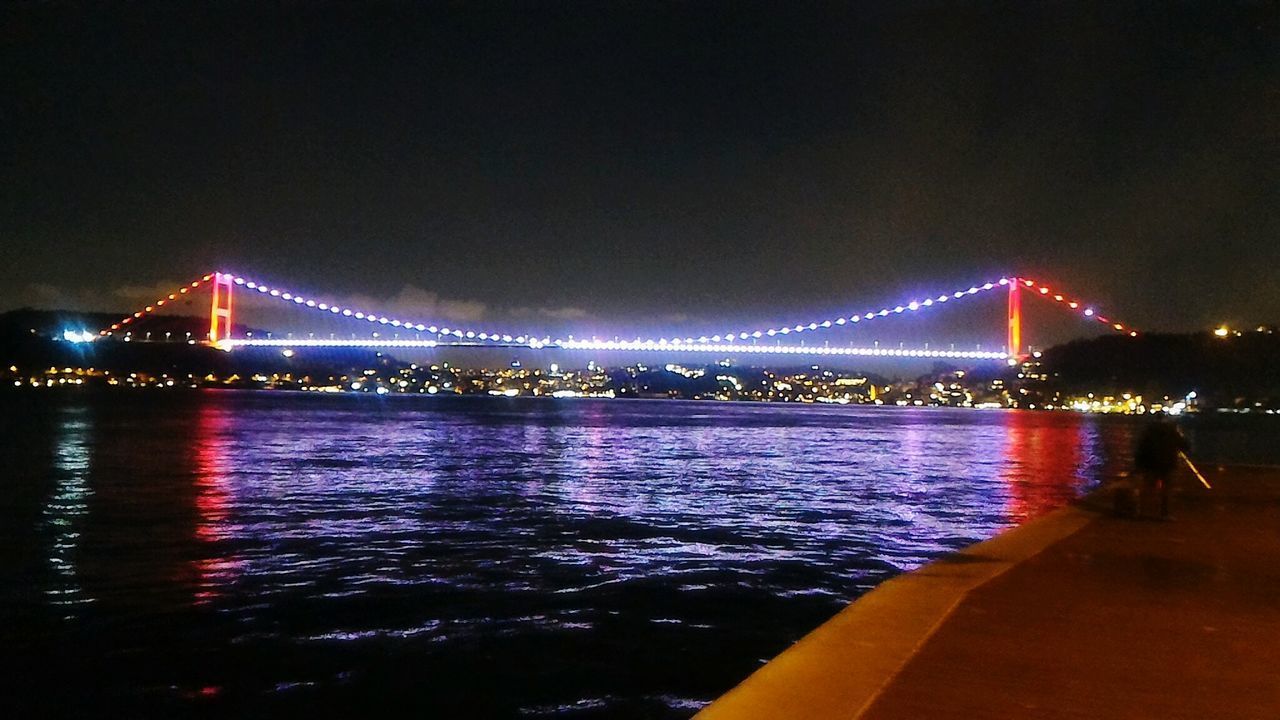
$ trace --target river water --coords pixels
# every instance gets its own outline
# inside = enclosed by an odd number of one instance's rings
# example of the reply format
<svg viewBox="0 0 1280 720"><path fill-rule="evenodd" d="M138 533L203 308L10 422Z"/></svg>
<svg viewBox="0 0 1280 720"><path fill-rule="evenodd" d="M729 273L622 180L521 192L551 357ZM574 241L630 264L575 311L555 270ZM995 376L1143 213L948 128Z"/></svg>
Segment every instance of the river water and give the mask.
<svg viewBox="0 0 1280 720"><path fill-rule="evenodd" d="M139 391L115 394L15 394L3 412L0 637L10 668L6 693L21 714L203 715L330 715L408 710L432 717L687 717L879 581L1057 507L1128 468L1135 421L1062 413L646 401L330 396L277 393ZM1217 456L1246 453L1251 431L1203 433Z"/></svg>

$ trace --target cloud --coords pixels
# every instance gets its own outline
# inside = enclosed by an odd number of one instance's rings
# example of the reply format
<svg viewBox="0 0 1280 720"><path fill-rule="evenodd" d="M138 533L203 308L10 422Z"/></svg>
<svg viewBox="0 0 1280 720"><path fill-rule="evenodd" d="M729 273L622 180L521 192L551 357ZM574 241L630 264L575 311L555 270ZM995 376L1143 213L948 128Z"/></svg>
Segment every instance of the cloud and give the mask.
<svg viewBox="0 0 1280 720"><path fill-rule="evenodd" d="M110 311L124 311L119 302L113 299L113 294L104 295L93 289L78 287L68 287L47 283L29 283L22 286L15 300L5 305L14 307L27 306L38 309L52 310L58 309L87 312Z"/></svg>
<svg viewBox="0 0 1280 720"><path fill-rule="evenodd" d="M182 281L174 280L164 280L156 283L145 285L127 285L119 286L110 290L109 295L111 299L112 309L122 309L120 303L124 304L123 309L134 310L175 293L186 284Z"/></svg>
<svg viewBox="0 0 1280 720"><path fill-rule="evenodd" d="M542 307L517 306L509 309L505 314L510 318L524 320L538 319L564 321L580 321L590 319L595 317L590 311L576 306Z"/></svg>
<svg viewBox="0 0 1280 720"><path fill-rule="evenodd" d="M153 284L139 285L122 285L104 289L36 282L16 286L17 293L12 297L0 295L0 308L27 307L49 310L65 310L85 312L133 313L176 291L186 283L176 280L165 280ZM178 313L199 315L208 313L209 297L202 288L193 293L182 297L183 302L175 303L171 306Z"/></svg>
<svg viewBox="0 0 1280 720"><path fill-rule="evenodd" d="M412 285L405 285L395 295L385 298L378 298L367 295L356 295L348 297L343 305L362 311L397 315L403 319L418 322L477 322L487 317L488 304L479 301L439 297L437 293Z"/></svg>

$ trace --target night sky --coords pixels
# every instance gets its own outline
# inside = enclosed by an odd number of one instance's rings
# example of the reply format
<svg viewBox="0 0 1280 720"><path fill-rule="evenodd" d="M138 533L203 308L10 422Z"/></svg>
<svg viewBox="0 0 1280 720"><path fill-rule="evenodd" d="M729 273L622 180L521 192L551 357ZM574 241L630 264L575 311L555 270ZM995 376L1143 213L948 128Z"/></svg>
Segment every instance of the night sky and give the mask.
<svg viewBox="0 0 1280 720"><path fill-rule="evenodd" d="M419 319L626 329L670 324L705 331L861 309L1019 272L1057 284L1143 329L1187 329L1280 321L1280 53L1277 4L1204 2L554 3L493 4L160 3L158 8L95 3L8 3L0 11L0 310L27 305L126 310L172 284L220 267L333 299L353 298L408 311Z"/></svg>

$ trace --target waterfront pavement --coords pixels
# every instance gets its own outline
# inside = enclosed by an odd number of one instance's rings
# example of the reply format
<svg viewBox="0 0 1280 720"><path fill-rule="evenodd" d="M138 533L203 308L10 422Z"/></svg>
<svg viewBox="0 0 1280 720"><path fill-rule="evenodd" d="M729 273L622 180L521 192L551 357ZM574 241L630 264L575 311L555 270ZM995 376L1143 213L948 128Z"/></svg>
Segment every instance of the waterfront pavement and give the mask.
<svg viewBox="0 0 1280 720"><path fill-rule="evenodd" d="M1204 468L1214 490L1203 490L1190 475L1180 478L1168 522L1114 518L1105 492L879 586L764 666L697 716L701 720L760 718L849 719L930 718L1028 718L1100 720L1110 718L1280 718L1280 468Z"/></svg>

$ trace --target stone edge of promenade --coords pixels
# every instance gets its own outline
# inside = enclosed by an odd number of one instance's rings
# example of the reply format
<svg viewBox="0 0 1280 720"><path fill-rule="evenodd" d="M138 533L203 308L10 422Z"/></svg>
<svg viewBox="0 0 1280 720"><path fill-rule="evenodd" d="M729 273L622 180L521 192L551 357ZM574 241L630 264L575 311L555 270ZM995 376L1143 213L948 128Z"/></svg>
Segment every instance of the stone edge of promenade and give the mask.
<svg viewBox="0 0 1280 720"><path fill-rule="evenodd" d="M971 591L1083 528L1099 516L1100 490L1082 500L882 583L787 649L697 714L697 720L729 720L741 718L855 718L870 706L883 690Z"/></svg>

